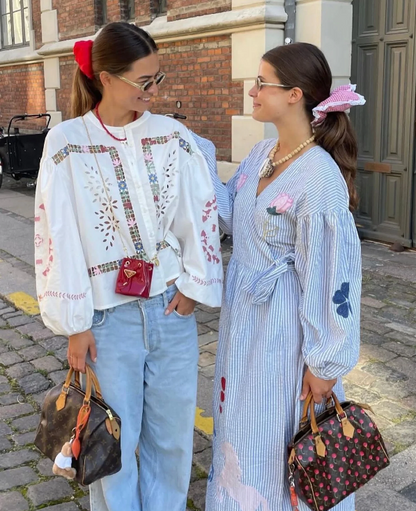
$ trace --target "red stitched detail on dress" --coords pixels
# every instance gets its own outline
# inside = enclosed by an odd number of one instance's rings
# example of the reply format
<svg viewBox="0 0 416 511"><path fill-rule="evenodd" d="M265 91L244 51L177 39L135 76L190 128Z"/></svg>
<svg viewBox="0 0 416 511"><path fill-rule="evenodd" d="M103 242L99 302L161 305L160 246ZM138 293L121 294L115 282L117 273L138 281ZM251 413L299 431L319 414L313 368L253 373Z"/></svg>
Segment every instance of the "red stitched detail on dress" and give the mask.
<svg viewBox="0 0 416 511"><path fill-rule="evenodd" d="M72 300L80 300L85 298L86 297L86 293L76 294L72 294L63 292L53 291L47 291L42 295L38 295L38 300L40 301L44 298L49 296L52 297L61 299Z"/></svg>
<svg viewBox="0 0 416 511"><path fill-rule="evenodd" d="M208 245L208 238L207 234L205 230L201 230L201 236L202 248L209 263L217 264L221 263L219 258L215 253L215 249L213 245Z"/></svg>
<svg viewBox="0 0 416 511"><path fill-rule="evenodd" d="M205 205L205 209L203 209L202 221L205 223L206 222L210 219L211 219L211 215L212 211L216 211L218 209L216 196L215 195L212 201L208 201Z"/></svg>
<svg viewBox="0 0 416 511"><path fill-rule="evenodd" d="M49 254L48 261L47 265L45 269L42 273L44 277L46 277L50 271L50 268L52 264L54 258L53 257L53 252L52 241L53 240L49 239L49 248L48 250Z"/></svg>
<svg viewBox="0 0 416 511"><path fill-rule="evenodd" d="M41 246L44 240L39 234L36 234L34 240L35 245L37 248Z"/></svg>

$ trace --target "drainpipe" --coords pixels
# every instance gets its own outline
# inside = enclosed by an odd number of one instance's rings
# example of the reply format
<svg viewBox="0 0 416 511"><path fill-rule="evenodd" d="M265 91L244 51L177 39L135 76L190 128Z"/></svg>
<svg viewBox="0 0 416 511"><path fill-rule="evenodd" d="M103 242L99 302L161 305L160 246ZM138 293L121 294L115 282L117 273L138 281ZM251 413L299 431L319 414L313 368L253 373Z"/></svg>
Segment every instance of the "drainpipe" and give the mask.
<svg viewBox="0 0 416 511"><path fill-rule="evenodd" d="M296 11L296 0L285 0L284 7L288 17L285 24L284 33L284 44L290 44L295 42L295 33Z"/></svg>

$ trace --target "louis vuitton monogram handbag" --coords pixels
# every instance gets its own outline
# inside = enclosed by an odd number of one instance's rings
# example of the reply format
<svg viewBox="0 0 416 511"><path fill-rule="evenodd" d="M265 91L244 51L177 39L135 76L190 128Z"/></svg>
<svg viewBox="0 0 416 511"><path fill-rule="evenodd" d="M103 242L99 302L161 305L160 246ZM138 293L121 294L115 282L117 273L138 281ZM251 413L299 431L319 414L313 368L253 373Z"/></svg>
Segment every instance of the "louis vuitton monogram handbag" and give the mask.
<svg viewBox="0 0 416 511"><path fill-rule="evenodd" d="M80 375L71 368L68 373L64 384L53 387L46 395L42 408L40 422L36 433L35 444L40 451L53 461L67 441L71 441L72 447L72 467L76 469L75 479L82 485L88 485L104 477L118 472L121 468L121 451L120 444L121 420L114 411L103 400L98 380L92 369L87 364L86 369L86 383L85 392L81 389L80 380ZM95 396L91 394L94 388Z"/></svg>

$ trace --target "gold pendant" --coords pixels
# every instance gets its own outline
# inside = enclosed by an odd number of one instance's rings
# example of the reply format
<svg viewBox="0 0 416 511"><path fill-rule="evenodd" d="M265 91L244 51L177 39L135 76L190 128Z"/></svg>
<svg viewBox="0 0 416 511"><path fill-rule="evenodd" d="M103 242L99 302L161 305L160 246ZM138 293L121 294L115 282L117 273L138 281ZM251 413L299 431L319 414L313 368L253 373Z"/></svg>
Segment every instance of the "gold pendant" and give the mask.
<svg viewBox="0 0 416 511"><path fill-rule="evenodd" d="M134 276L137 272L132 270L124 269L124 273L127 278L130 278Z"/></svg>

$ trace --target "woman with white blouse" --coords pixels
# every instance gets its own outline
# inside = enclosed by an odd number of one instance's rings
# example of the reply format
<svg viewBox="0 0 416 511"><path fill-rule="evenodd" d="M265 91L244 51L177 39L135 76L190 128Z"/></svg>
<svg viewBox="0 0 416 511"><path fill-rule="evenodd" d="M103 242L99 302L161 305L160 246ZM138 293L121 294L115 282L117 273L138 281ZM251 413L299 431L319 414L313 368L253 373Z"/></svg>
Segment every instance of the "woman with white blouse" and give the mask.
<svg viewBox="0 0 416 511"><path fill-rule="evenodd" d="M122 421L122 470L95 483L90 487L91 511L184 511L191 470L193 427L196 399L198 349L196 321L193 313L196 301L211 306L220 306L222 287L222 273L216 200L207 165L190 133L183 125L170 118L151 114L149 110L164 76L160 69L156 44L146 32L128 23L111 23L105 27L94 40L75 43L74 52L78 67L74 76L72 100L73 118L53 128L46 139L36 194L35 231L37 292L44 324L57 334L69 336L68 361L74 369L85 373L85 362L91 364L99 379L105 401L116 410ZM140 476L134 453L140 445Z"/></svg>

